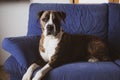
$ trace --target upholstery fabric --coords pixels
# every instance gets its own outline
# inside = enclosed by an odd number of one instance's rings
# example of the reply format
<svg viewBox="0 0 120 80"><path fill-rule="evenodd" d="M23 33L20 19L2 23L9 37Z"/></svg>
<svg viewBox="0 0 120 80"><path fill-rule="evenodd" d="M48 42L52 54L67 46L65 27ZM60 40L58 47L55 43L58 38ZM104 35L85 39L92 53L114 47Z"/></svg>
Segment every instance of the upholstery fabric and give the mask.
<svg viewBox="0 0 120 80"><path fill-rule="evenodd" d="M48 75L48 80L120 80L120 67L119 67L115 64L111 62L100 62L94 63L82 62L80 63L74 63L65 65L57 68L51 71L49 77Z"/></svg>
<svg viewBox="0 0 120 80"><path fill-rule="evenodd" d="M15 57L14 58L19 62L19 64L25 68L26 68L33 62L39 58L39 49L38 51L39 46L39 42L40 36L24 36L22 37L17 37L5 38L3 41L2 47L7 51L10 52L11 55Z"/></svg>
<svg viewBox="0 0 120 80"><path fill-rule="evenodd" d="M115 4L111 3L110 5L109 3L109 26L108 35L108 39L111 45L115 48L115 52L116 52L120 53L120 4Z"/></svg>
<svg viewBox="0 0 120 80"><path fill-rule="evenodd" d="M110 5L109 3L109 23L108 36L108 40L111 47L113 49L112 54L117 54L115 53L120 54L120 4L111 3ZM120 59L119 59L115 61L116 63L120 65Z"/></svg>
<svg viewBox="0 0 120 80"><path fill-rule="evenodd" d="M115 62L116 64L120 66L120 59L117 59Z"/></svg>
<svg viewBox="0 0 120 80"><path fill-rule="evenodd" d="M108 27L107 22L108 22L107 19L108 9L107 11L107 6L106 4L102 4L94 5L96 4L88 5L81 5L77 4L79 5L73 4L74 5L66 4L45 4L33 3L35 4L31 4L29 12L29 16L28 31L28 35L40 35L41 33L40 25L38 17L38 12L48 10L53 10L62 11L66 13L66 18L65 23L63 22L62 26L64 31L72 34L90 34L98 36L102 38L106 38L107 37L106 32L107 34L107 25Z"/></svg>
<svg viewBox="0 0 120 80"><path fill-rule="evenodd" d="M120 75L120 67L115 64L112 62L100 62L94 63L82 62L78 63L80 62L76 63L73 63L64 65L60 67L54 69L47 74L44 78L44 80L119 80L120 78L119 73ZM25 69L19 65L15 58L12 56L10 57L9 57L5 64L5 68L9 74L13 74L11 75L10 76L10 80L20 80L22 79L22 75L25 73L26 69ZM74 72L74 76L73 74Z"/></svg>
<svg viewBox="0 0 120 80"><path fill-rule="evenodd" d="M10 73L10 80L22 80L22 77L26 70L27 69L25 69L16 61L15 57L11 56L5 61L4 66L4 68L9 75Z"/></svg>

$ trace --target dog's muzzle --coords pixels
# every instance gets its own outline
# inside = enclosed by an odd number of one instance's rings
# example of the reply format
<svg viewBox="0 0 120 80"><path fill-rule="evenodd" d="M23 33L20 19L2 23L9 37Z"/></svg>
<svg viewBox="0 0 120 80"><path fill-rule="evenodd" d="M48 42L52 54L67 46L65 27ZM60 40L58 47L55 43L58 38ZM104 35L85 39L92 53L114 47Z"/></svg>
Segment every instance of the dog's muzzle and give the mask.
<svg viewBox="0 0 120 80"><path fill-rule="evenodd" d="M47 25L47 35L54 35L55 33L54 29L54 25Z"/></svg>

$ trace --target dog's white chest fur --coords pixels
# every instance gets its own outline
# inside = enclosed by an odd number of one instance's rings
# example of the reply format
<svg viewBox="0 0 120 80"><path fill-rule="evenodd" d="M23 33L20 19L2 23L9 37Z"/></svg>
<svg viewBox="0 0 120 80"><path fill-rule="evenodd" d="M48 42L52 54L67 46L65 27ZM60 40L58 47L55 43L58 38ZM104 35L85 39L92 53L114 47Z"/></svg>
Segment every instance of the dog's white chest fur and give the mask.
<svg viewBox="0 0 120 80"><path fill-rule="evenodd" d="M50 61L51 57L54 55L56 50L55 50L59 42L59 39L55 38L52 36L48 36L44 38L44 41L43 46L45 50L45 52L40 52L40 54L44 60L45 61L47 62Z"/></svg>

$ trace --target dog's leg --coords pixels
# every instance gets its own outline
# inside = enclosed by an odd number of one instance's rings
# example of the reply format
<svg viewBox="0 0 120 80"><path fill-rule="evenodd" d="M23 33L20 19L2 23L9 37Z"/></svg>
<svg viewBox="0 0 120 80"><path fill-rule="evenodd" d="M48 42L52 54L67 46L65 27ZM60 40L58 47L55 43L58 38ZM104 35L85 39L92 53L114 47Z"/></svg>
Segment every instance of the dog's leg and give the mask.
<svg viewBox="0 0 120 80"><path fill-rule="evenodd" d="M33 63L28 69L27 71L23 76L22 80L31 80L31 77L34 70L40 66L35 63Z"/></svg>
<svg viewBox="0 0 120 80"><path fill-rule="evenodd" d="M42 76L45 76L46 73L48 72L53 68L47 63L42 69L37 72L35 76L32 80L40 80L44 77Z"/></svg>

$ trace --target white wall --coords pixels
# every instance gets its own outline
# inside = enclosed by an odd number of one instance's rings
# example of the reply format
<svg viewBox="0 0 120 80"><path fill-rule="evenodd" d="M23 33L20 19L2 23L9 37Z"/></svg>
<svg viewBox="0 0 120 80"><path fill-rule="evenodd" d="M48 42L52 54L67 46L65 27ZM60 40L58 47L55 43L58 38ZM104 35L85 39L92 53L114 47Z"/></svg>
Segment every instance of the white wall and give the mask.
<svg viewBox="0 0 120 80"><path fill-rule="evenodd" d="M2 40L6 37L11 37L22 36L26 35L27 31L28 15L29 2L11 2L3 3L4 2L0 3L0 65L4 63L4 62L7 58L9 55L6 51L3 50L1 46Z"/></svg>
<svg viewBox="0 0 120 80"><path fill-rule="evenodd" d="M40 3L70 3L70 1L68 0L29 0L33 3L37 3L35 2Z"/></svg>

